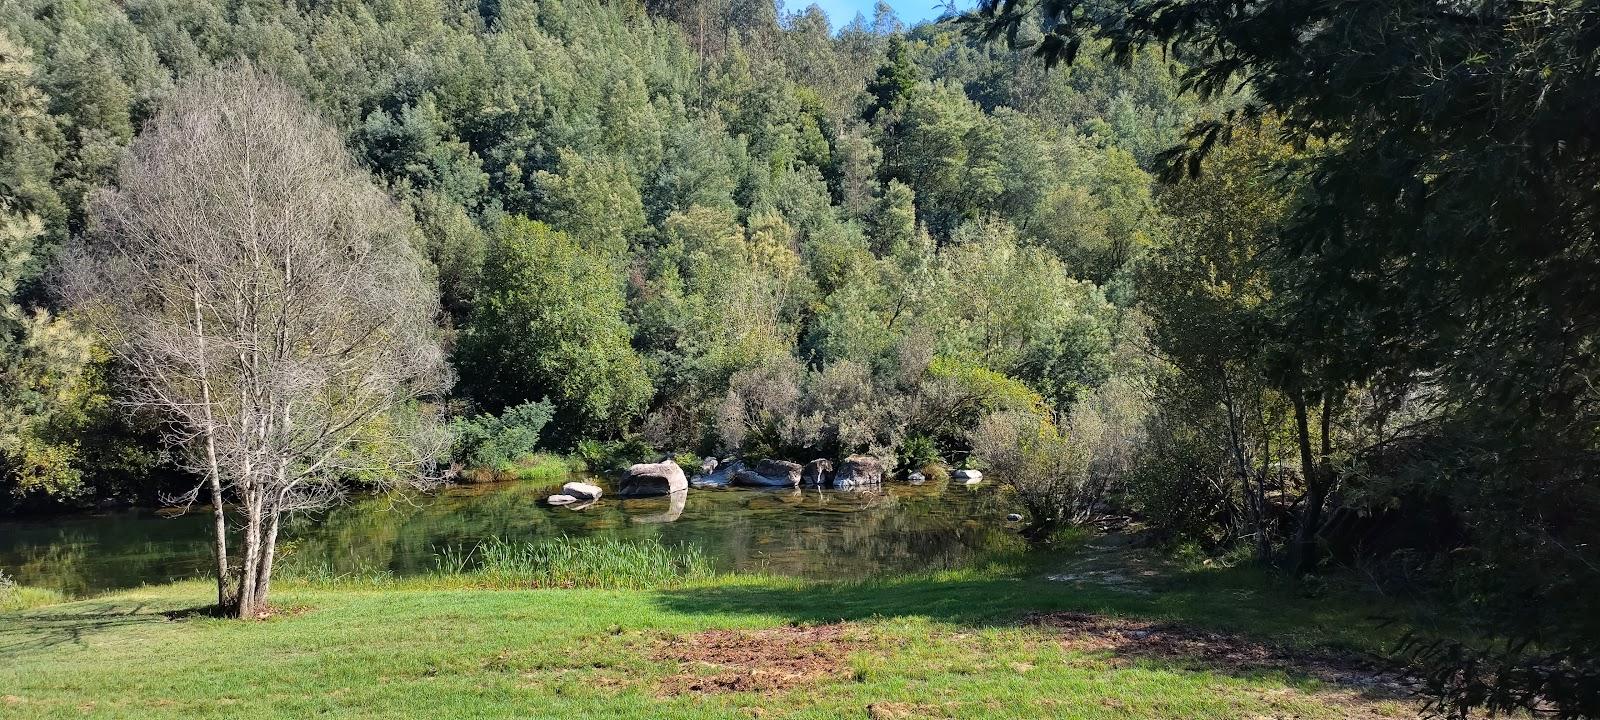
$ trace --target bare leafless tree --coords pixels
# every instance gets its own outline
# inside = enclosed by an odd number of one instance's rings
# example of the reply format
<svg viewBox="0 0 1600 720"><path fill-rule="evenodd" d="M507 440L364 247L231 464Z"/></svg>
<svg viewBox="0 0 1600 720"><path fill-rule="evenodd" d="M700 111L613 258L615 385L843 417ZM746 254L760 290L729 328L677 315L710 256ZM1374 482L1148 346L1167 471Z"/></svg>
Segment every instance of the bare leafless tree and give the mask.
<svg viewBox="0 0 1600 720"><path fill-rule="evenodd" d="M413 244L410 222L350 159L336 131L318 117L296 93L257 69L244 66L209 73L180 86L134 142L120 169L117 187L94 199L94 238L70 252L62 270L69 298L136 377L131 403L157 410L169 419L168 436L203 481L184 501L209 496L214 516L219 605L246 618L266 613L279 523L286 513L316 509L336 501L352 476L382 482L427 482L441 446L439 428L418 410L419 401L448 389L448 375L436 334L437 293ZM229 505L234 506L244 545L230 574Z"/></svg>

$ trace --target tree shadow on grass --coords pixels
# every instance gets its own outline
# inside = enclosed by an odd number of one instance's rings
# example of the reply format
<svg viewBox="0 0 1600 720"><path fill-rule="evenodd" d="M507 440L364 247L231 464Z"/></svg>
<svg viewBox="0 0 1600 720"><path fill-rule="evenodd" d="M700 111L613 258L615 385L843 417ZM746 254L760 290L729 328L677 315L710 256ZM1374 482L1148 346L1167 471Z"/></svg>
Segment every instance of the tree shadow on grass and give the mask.
<svg viewBox="0 0 1600 720"><path fill-rule="evenodd" d="M87 646L87 640L100 633L132 626L157 624L197 617L216 617L214 605L179 609L153 607L146 603L84 602L35 611L8 614L0 617L0 657L69 644Z"/></svg>
<svg viewBox="0 0 1600 720"><path fill-rule="evenodd" d="M1326 686L1348 691L1366 701L1406 699L1411 690L1391 665L1373 652L1379 644L1375 629L1381 622L1356 606L1316 607L1319 601L1252 584L1255 576L1233 577L1214 573L1176 574L1145 588L1110 587L1029 577L914 577L853 583L755 583L666 591L656 594L658 604L673 612L776 616L792 624L809 625L891 618L918 618L970 628L1013 628L1060 643L1064 649L1105 657L1113 667L1131 664L1180 671L1220 674L1243 679L1281 678L1299 687Z"/></svg>

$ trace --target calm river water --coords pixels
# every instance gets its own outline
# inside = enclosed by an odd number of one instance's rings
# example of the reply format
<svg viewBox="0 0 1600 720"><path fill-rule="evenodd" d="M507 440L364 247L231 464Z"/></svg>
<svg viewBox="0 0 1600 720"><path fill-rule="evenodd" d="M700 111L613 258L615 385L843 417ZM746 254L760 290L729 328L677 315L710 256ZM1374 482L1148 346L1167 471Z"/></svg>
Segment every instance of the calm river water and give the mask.
<svg viewBox="0 0 1600 720"><path fill-rule="evenodd" d="M1011 510L990 482L975 486L929 482L920 486L888 484L873 492L822 490L690 490L679 509L666 498L620 500L610 495L582 511L543 505L540 501L554 489L538 483L512 482L455 486L427 495L369 497L316 516L296 518L286 529L284 548L295 567L324 569L335 574L389 572L399 576L434 571L437 553L445 547L469 547L484 539L526 540L564 535L645 538L697 546L724 569L825 578L861 578L881 573L954 567L984 554L1018 546L1021 542L1004 518ZM22 584L55 588L73 596L203 575L209 566L208 512L172 516L147 509L0 523L0 569Z"/></svg>

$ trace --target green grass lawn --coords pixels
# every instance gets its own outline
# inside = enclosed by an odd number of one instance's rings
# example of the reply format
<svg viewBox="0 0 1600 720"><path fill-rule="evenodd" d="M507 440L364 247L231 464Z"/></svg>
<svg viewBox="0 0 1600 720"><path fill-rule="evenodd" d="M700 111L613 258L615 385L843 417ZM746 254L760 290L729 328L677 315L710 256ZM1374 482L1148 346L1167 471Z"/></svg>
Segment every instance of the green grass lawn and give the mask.
<svg viewBox="0 0 1600 720"><path fill-rule="evenodd" d="M0 717L208 718L403 717L610 718L943 717L976 718L1323 718L1411 716L1413 707L1374 688L1327 680L1284 664L1239 662L1237 654L1263 639L1275 649L1373 651L1392 639L1375 629L1375 616L1394 609L1367 598L1335 592L1308 598L1303 589L1240 570L1173 573L1134 587L1048 580L1038 571L959 572L869 583L835 584L733 576L659 590L576 589L494 590L413 581L386 585L288 582L275 594L278 616L257 622L219 620L188 612L206 603L212 589L197 581L0 614ZM1029 614L1065 611L1112 622L1165 623L1120 633L1077 636ZM1179 626L1190 644L1153 644ZM1206 645L1216 637L1236 637L1214 653Z"/></svg>

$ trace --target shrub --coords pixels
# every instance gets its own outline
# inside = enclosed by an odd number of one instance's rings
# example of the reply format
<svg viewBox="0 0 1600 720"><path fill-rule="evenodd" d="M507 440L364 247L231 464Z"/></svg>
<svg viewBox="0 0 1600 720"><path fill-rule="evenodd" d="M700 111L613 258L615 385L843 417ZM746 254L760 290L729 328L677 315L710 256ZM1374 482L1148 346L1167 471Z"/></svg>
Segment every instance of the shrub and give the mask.
<svg viewBox="0 0 1600 720"><path fill-rule="evenodd" d="M1031 520L1028 534L1031 539L1046 540L1057 528L1080 518L1085 505L1087 458L1082 450L1073 446L1048 417L1021 411L1006 411L988 415L969 434L974 453L994 476L1011 488L1029 513Z"/></svg>
<svg viewBox="0 0 1600 720"><path fill-rule="evenodd" d="M718 436L723 450L737 452L747 458L783 457L801 459L841 456L859 452L874 455L890 469L896 465L896 451L905 428L904 398L891 388L882 387L866 365L847 359L817 370L807 370L792 358L782 358L735 373L717 415Z"/></svg>
<svg viewBox="0 0 1600 720"><path fill-rule="evenodd" d="M532 455L538 444L541 431L553 417L554 407L547 399L537 402L529 402L508 408L499 417L483 414L471 419L458 418L452 427L455 437L455 457L471 467L490 468L501 472L509 470L516 461Z"/></svg>
<svg viewBox="0 0 1600 720"><path fill-rule="evenodd" d="M584 440L579 442L576 447L576 454L588 471L600 473L614 473L624 470L634 464L659 459L659 453L647 443L638 438L610 441Z"/></svg>
<svg viewBox="0 0 1600 720"><path fill-rule="evenodd" d="M906 438L900 448L900 460L909 467L921 468L939 463L941 459L936 443L930 436L922 434L913 434Z"/></svg>

